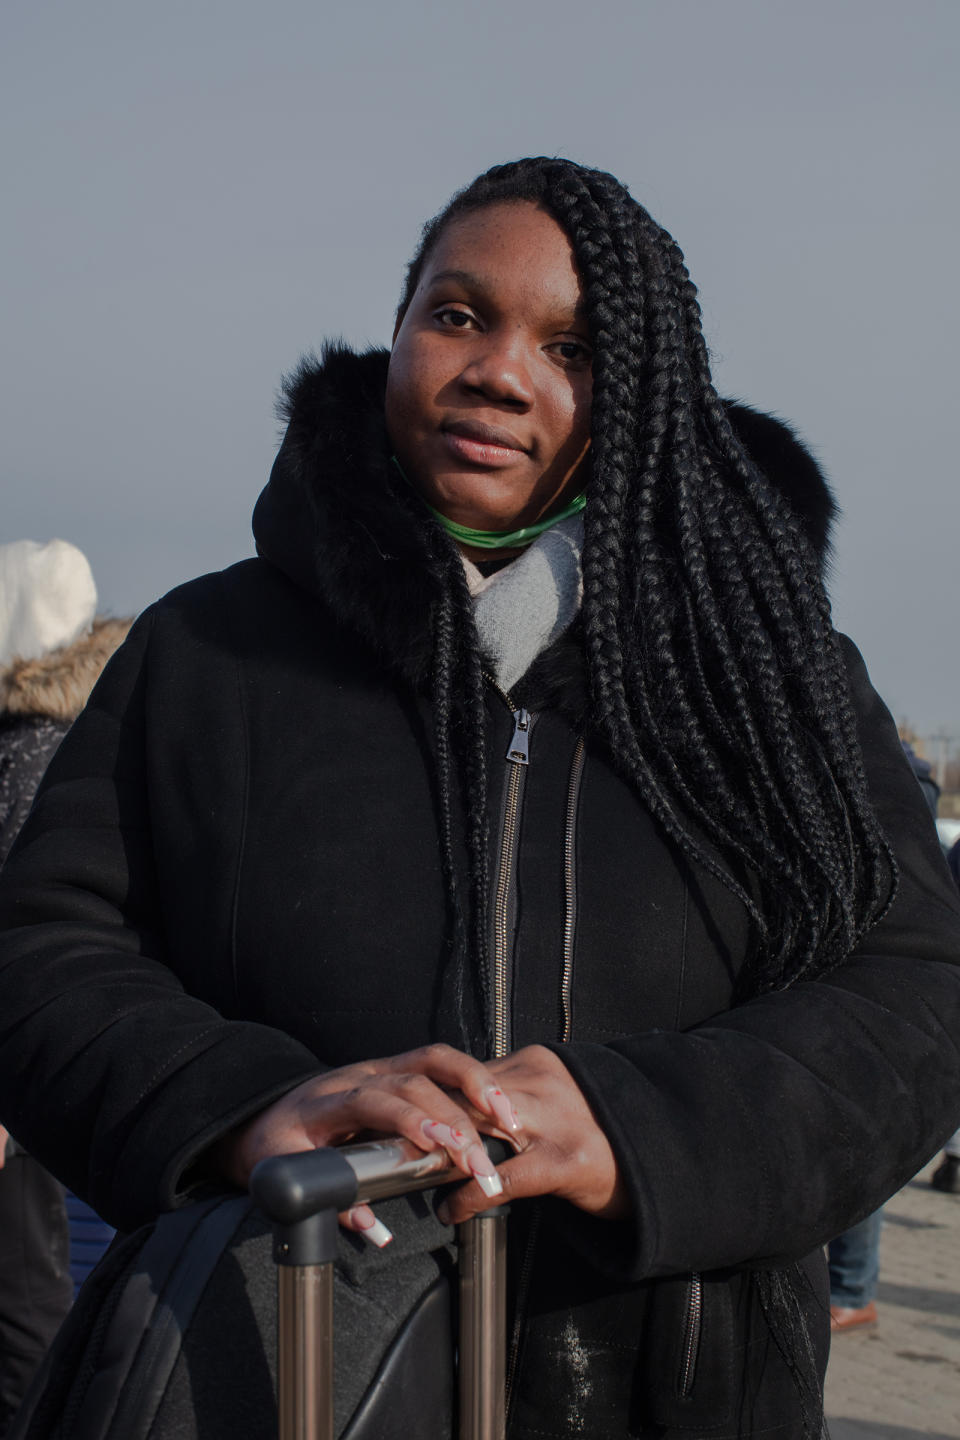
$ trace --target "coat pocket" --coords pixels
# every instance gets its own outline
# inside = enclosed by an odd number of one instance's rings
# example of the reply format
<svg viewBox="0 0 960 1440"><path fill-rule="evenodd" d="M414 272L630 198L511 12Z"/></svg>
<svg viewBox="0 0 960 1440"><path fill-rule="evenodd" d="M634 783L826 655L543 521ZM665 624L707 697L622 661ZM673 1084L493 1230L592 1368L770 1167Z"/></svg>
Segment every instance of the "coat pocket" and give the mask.
<svg viewBox="0 0 960 1440"><path fill-rule="evenodd" d="M692 1274L658 1281L653 1287L640 1362L640 1409L644 1423L670 1429L708 1431L729 1425L736 1408L738 1357L742 1348L736 1335L734 1277Z"/></svg>

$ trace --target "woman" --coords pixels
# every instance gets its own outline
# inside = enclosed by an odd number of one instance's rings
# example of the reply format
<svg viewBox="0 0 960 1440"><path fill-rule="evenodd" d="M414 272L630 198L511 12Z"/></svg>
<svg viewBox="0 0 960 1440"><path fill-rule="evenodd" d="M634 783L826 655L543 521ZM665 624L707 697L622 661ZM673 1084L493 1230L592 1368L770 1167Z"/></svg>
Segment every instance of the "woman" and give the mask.
<svg viewBox="0 0 960 1440"><path fill-rule="evenodd" d="M0 545L0 866L26 816L48 761L85 703L106 661L125 636L130 622L96 616L96 587L87 557L70 542L17 540ZM4 1435L45 1352L72 1304L73 1288L69 1265L70 1235L63 1189L33 1158L17 1146L0 1124L0 1436Z"/></svg>
<svg viewBox="0 0 960 1440"><path fill-rule="evenodd" d="M834 635L820 573L833 503L814 464L784 426L715 397L694 294L678 248L612 177L559 160L525 160L482 175L429 226L409 271L390 355L331 350L287 385L287 435L253 520L259 557L177 590L143 616L57 759L2 885L5 1041L2 1076L37 1075L9 1106L13 1130L122 1228L181 1203L197 1180L218 1173L242 1185L259 1158L380 1130L449 1150L466 1176L441 1209L454 1222L509 1197L517 1251L510 1435L797 1435L815 1425L828 1319L821 1246L907 1180L956 1121L960 914L916 785L854 647ZM477 1144L480 1131L507 1134L518 1153L492 1174ZM362 1208L343 1222L385 1241Z"/></svg>

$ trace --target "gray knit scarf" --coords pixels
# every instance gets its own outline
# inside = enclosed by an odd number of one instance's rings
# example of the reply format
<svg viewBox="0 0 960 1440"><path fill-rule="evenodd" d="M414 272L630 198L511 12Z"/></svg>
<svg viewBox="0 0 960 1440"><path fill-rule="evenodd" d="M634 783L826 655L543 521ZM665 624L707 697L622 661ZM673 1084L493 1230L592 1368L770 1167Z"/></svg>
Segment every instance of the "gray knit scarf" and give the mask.
<svg viewBox="0 0 960 1440"><path fill-rule="evenodd" d="M484 576L473 562L463 556L468 587L473 598L476 623L481 649L493 666L495 680L506 691L524 675L538 655L568 628L579 612L583 591L581 559L583 540L583 513L560 521L538 537L523 553L492 575Z"/></svg>

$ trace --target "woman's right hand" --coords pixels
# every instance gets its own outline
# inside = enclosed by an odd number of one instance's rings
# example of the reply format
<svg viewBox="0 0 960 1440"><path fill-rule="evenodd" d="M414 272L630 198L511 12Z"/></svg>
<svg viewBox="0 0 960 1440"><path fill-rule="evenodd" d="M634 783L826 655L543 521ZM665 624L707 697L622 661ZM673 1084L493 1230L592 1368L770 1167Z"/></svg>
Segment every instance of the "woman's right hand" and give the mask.
<svg viewBox="0 0 960 1440"><path fill-rule="evenodd" d="M357 1134L401 1135L427 1153L442 1147L466 1177L476 1180L489 1197L501 1192L501 1180L485 1153L475 1119L450 1092L457 1092L481 1115L490 1117L483 1130L513 1142L521 1129L511 1103L494 1074L480 1061L447 1045L437 1044L392 1057L356 1063L327 1072L304 1082L229 1133L212 1148L216 1168L237 1187L246 1189L253 1167L263 1158L349 1142ZM385 1244L390 1235L363 1204L340 1216L342 1224Z"/></svg>

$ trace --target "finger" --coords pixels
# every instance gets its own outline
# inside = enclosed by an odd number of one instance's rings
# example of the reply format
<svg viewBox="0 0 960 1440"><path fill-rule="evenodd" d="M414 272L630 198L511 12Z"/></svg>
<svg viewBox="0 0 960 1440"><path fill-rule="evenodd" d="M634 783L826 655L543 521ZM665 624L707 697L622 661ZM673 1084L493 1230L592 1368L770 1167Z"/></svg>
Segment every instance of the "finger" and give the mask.
<svg viewBox="0 0 960 1440"><path fill-rule="evenodd" d="M508 1134L514 1134L522 1127L519 1115L496 1075L484 1064L472 1057L445 1044L436 1044L395 1057L391 1063L394 1069L424 1074L444 1088L461 1090L467 1100L482 1113L489 1116Z"/></svg>
<svg viewBox="0 0 960 1440"><path fill-rule="evenodd" d="M441 1203L437 1210L438 1217L445 1223L458 1224L484 1211L517 1199L552 1193L555 1188L555 1179L551 1169L543 1160L527 1152L502 1163L496 1170L501 1187L499 1193L488 1194L477 1179L457 1186Z"/></svg>
<svg viewBox="0 0 960 1440"><path fill-rule="evenodd" d="M420 1076L413 1076L409 1085L396 1080L389 1088L383 1077L376 1083L328 1097L317 1103L309 1127L324 1136L323 1144L342 1134L369 1131L383 1135L400 1135L427 1153L444 1149L465 1175L485 1174L488 1163L475 1128L460 1109L441 1091ZM447 1117L442 1120L424 1108L427 1104Z"/></svg>
<svg viewBox="0 0 960 1440"><path fill-rule="evenodd" d="M496 1138L508 1144L515 1153L523 1152L536 1138L529 1129L524 1128L514 1131L506 1131L486 1112L480 1110L458 1092L451 1096L460 1105L483 1138Z"/></svg>
<svg viewBox="0 0 960 1440"><path fill-rule="evenodd" d="M361 1204L340 1215L339 1220L344 1228L359 1234L370 1243L381 1249L390 1244L393 1239L393 1234L385 1224L377 1218L368 1205Z"/></svg>
<svg viewBox="0 0 960 1440"><path fill-rule="evenodd" d="M374 1099L378 1117L375 1127L367 1120L367 1128L388 1129L386 1117L389 1113L395 1118L399 1132L428 1152L442 1146L465 1176L475 1175L490 1179L490 1166L482 1147L479 1131L465 1108L459 1104L456 1097L439 1088L436 1083L424 1074L379 1075L376 1080L357 1088L355 1093L358 1105L368 1105L373 1096L390 1096L394 1102L411 1108L389 1111ZM343 1121L363 1112L352 1106L343 1110ZM418 1126L419 1133L413 1130L411 1126Z"/></svg>
<svg viewBox="0 0 960 1440"><path fill-rule="evenodd" d="M485 1088L482 1098L488 1109L502 1130L509 1136L517 1135L522 1130L522 1122L510 1098L498 1084L492 1083Z"/></svg>

